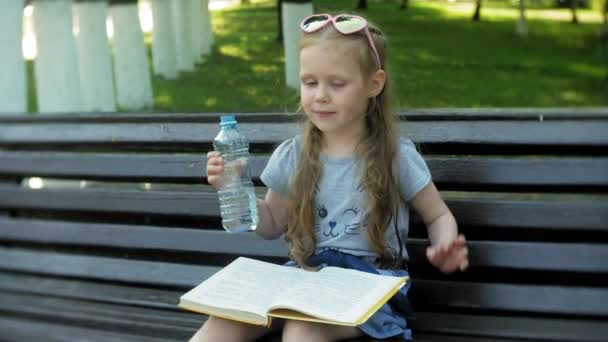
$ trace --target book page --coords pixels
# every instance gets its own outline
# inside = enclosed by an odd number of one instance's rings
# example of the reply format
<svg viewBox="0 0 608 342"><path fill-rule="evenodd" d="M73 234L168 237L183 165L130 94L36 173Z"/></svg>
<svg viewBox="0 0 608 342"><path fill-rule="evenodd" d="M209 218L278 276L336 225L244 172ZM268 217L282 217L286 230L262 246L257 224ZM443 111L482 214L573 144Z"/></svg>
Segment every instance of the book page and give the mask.
<svg viewBox="0 0 608 342"><path fill-rule="evenodd" d="M181 301L196 307L198 303L206 308L211 307L251 312L264 316L276 295L291 287L291 282L296 281L293 273L300 270L241 257L181 297Z"/></svg>
<svg viewBox="0 0 608 342"><path fill-rule="evenodd" d="M275 299L272 305L272 309L285 308L294 310L330 321L353 324L359 320L382 300L388 300L387 294L393 293L405 283L404 278L378 275L352 270L333 267L327 267L318 272L311 272L299 282Z"/></svg>

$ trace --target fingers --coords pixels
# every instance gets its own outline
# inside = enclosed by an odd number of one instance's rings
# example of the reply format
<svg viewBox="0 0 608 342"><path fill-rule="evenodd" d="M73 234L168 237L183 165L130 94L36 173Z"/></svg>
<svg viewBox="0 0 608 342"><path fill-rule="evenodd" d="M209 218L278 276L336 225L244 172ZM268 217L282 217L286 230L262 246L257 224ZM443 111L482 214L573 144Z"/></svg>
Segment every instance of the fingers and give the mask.
<svg viewBox="0 0 608 342"><path fill-rule="evenodd" d="M207 165L206 169L207 179L208 183L213 186L216 190L220 188L219 187L221 180L221 176L224 171L224 162L222 157L220 153L215 151L207 152Z"/></svg>
<svg viewBox="0 0 608 342"><path fill-rule="evenodd" d="M466 238L462 235L460 235L452 241L428 247L426 253L429 262L445 273L450 273L457 270L465 271L469 266L468 255L468 248L466 245Z"/></svg>

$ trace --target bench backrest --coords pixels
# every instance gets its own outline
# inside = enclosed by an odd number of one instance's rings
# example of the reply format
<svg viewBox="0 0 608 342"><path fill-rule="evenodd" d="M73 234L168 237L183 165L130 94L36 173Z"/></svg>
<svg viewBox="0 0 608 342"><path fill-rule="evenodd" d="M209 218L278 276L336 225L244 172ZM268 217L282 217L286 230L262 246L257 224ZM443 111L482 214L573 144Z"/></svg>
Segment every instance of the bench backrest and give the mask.
<svg viewBox="0 0 608 342"><path fill-rule="evenodd" d="M218 129L218 115L196 114L131 114L119 115L0 117L0 290L26 300L25 293L107 303L135 305L174 311L178 296L241 254L278 262L285 261L286 245L282 240L265 241L252 234L227 235L221 228L216 194L204 182L205 156ZM402 116L399 132L418 143L436 182L469 242L471 267L467 273L446 276L433 269L425 259L426 229L414 216L407 245L411 258L409 267L414 279L411 297L418 315L413 327L420 332L599 341L608 336L608 245L608 112L593 110L571 114L567 111L469 112L413 112ZM298 132L293 116L278 114L238 114L241 130L251 141L253 176L261 195L264 191L259 176L275 146ZM196 318L184 315L183 324L192 327Z"/></svg>

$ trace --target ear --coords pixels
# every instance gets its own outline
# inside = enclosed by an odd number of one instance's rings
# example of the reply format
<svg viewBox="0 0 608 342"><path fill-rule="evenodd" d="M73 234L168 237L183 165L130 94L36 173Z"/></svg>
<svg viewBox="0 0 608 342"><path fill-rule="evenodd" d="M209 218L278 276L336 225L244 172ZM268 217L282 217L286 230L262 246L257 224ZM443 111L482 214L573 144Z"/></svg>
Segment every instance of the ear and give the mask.
<svg viewBox="0 0 608 342"><path fill-rule="evenodd" d="M381 93L384 88L386 80L386 74L384 70L380 69L375 72L371 75L370 84L369 97L374 97Z"/></svg>

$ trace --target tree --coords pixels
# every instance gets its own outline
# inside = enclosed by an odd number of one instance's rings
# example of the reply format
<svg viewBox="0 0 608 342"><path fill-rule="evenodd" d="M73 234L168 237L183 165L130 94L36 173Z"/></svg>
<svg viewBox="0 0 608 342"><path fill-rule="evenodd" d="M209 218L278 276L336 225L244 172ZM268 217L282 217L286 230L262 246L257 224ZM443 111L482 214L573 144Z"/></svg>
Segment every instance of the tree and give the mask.
<svg viewBox="0 0 608 342"><path fill-rule="evenodd" d="M608 33L608 0L606 0L604 4L603 12L604 24L604 31L607 35Z"/></svg>
<svg viewBox="0 0 608 342"><path fill-rule="evenodd" d="M476 0L476 6L474 14L472 18L473 21L479 21L480 19L480 12L482 4L482 0Z"/></svg>
<svg viewBox="0 0 608 342"><path fill-rule="evenodd" d="M400 8L403 9L407 9L409 6L409 0L402 0Z"/></svg>
<svg viewBox="0 0 608 342"><path fill-rule="evenodd" d="M363 10L367 9L368 5L367 7L367 0L358 0L358 3L356 9L363 9Z"/></svg>
<svg viewBox="0 0 608 342"><path fill-rule="evenodd" d="M572 14L572 23L576 24L578 23L577 12L577 8L578 8L580 4L580 0L570 0L569 3L570 3L570 7Z"/></svg>

